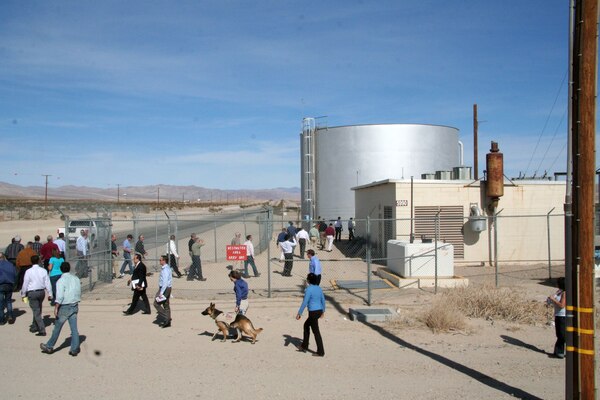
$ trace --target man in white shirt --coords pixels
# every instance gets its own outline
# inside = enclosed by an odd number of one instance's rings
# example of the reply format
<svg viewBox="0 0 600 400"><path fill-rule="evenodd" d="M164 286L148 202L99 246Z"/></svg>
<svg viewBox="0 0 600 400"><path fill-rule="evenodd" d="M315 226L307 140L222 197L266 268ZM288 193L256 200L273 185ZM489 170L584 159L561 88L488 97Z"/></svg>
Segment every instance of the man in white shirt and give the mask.
<svg viewBox="0 0 600 400"><path fill-rule="evenodd" d="M341 217L338 217L336 221L334 226L335 230L335 236L334 241L341 241L341 235L343 228Z"/></svg>
<svg viewBox="0 0 600 400"><path fill-rule="evenodd" d="M50 301L52 292L48 271L39 266L40 259L38 255L35 255L30 258L33 266L25 272L24 281L21 290L21 294L22 298L27 298L33 313L33 320L30 329L32 333L37 332L37 336L46 336L45 326L42 317L42 305L47 292Z"/></svg>
<svg viewBox="0 0 600 400"><path fill-rule="evenodd" d="M254 257L254 248L252 242L252 235L247 235L244 244L246 246L247 258L244 262L244 277L249 277L248 272L248 267L249 263L252 267L253 271L255 277L259 277L260 275L255 264Z"/></svg>
<svg viewBox="0 0 600 400"><path fill-rule="evenodd" d="M58 247L62 258L65 259L66 249L66 243L64 239L64 233L60 232L58 235L58 237L54 242Z"/></svg>
<svg viewBox="0 0 600 400"><path fill-rule="evenodd" d="M80 235L76 242L76 248L78 260L76 266L76 276L80 278L85 278L88 274L88 266L89 244L87 238L88 234L87 230L83 229L80 231Z"/></svg>
<svg viewBox="0 0 600 400"><path fill-rule="evenodd" d="M306 247L306 243L310 240L309 234L304 228L300 227L296 235L300 248L300 256L303 260L305 258L304 256Z"/></svg>
<svg viewBox="0 0 600 400"><path fill-rule="evenodd" d="M176 239L175 235L171 235L169 243L167 245L167 254L169 254L169 265L176 274L177 278L181 278L182 275L178 267L179 253L178 255L175 239Z"/></svg>
<svg viewBox="0 0 600 400"><path fill-rule="evenodd" d="M279 244L281 247L284 254L285 261L282 276L291 277L291 273L293 266L293 250L297 243L294 236L287 236L285 241Z"/></svg>
<svg viewBox="0 0 600 400"><path fill-rule="evenodd" d="M347 223L349 233L348 240L350 241L354 239L354 236L355 222L352 217L350 217Z"/></svg>

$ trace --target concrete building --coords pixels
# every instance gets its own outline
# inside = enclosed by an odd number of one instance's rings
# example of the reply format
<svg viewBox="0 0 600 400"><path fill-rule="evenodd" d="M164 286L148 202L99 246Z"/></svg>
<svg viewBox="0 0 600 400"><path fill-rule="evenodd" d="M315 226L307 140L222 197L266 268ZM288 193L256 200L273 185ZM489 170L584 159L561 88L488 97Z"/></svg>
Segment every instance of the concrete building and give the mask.
<svg viewBox="0 0 600 400"><path fill-rule="evenodd" d="M369 220L370 240L379 256L385 257L385 246L389 239L410 241L411 231L417 240L423 236L429 239L436 238L436 226L438 239L453 244L455 263L478 264L490 264L494 259L494 243L497 242L498 262L548 263L548 257L554 262L564 262L564 219L563 208L566 186L566 182L550 181L505 181L504 196L500 198L497 210L497 232L494 231L492 212L488 207L491 201L485 196L485 182L460 180L413 180L411 200L411 180L387 179L354 187L357 225L357 235L367 237L367 216ZM414 219L411 225L411 209ZM436 216L439 211L438 221L436 225Z"/></svg>

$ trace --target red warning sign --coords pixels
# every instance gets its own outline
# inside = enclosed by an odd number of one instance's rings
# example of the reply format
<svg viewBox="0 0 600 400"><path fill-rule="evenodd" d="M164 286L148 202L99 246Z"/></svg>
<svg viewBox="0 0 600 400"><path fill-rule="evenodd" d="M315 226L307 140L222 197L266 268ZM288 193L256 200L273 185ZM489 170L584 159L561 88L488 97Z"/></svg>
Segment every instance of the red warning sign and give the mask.
<svg viewBox="0 0 600 400"><path fill-rule="evenodd" d="M227 260L234 261L242 261L247 259L247 253L246 246L244 245L227 245L226 248L226 256Z"/></svg>

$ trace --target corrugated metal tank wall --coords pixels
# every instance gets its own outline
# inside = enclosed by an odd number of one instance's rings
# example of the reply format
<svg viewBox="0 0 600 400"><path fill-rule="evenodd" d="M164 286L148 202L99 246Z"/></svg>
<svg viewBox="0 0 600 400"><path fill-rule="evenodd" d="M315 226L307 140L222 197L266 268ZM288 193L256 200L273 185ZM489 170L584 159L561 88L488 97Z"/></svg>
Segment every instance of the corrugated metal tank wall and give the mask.
<svg viewBox="0 0 600 400"><path fill-rule="evenodd" d="M383 124L381 125L363 125L345 126L317 129L314 137L315 151L315 191L314 195L315 211L313 217L321 216L327 219L334 219L340 216L345 220L354 214L354 194L351 187L386 179L409 179L413 176L417 179L424 173L429 173L441 170L450 170L459 165L459 130L453 127L434 125L406 124ZM302 175L306 175L305 150L302 146ZM310 211L306 209L303 189L303 216L310 215Z"/></svg>

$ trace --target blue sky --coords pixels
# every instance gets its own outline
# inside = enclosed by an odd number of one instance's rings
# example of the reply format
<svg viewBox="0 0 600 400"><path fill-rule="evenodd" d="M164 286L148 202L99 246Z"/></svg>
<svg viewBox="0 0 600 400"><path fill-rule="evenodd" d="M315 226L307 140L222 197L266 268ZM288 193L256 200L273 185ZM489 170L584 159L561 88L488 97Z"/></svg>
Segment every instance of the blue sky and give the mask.
<svg viewBox="0 0 600 400"><path fill-rule="evenodd" d="M473 164L473 104L478 103L480 170L492 139L498 142L505 156L505 173L510 176L565 170L567 117L568 1L375 1L32 1L4 0L0 7L0 181L23 185L44 185L42 174L51 174L49 184L106 187L159 184L194 185L228 190L300 186L299 133L303 116L327 116L328 126L387 123L421 123L459 127L467 165Z"/></svg>

